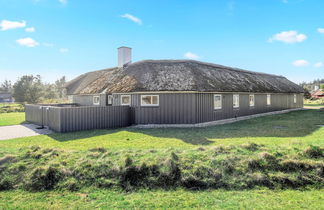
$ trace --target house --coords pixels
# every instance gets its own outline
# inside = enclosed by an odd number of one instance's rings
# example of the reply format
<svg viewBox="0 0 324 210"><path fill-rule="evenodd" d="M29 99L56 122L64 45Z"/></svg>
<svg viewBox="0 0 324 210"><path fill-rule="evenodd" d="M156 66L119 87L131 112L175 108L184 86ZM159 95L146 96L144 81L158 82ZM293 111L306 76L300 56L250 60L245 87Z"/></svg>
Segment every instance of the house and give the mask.
<svg viewBox="0 0 324 210"><path fill-rule="evenodd" d="M209 63L192 60L145 60L131 63L132 49L127 47L119 47L118 52L118 66L106 69L83 74L69 82L66 86L67 91L74 103L83 106L97 106L101 107L112 106L126 106L130 108L131 124L194 124L268 112L290 109L303 108L303 88L282 76L250 71Z"/></svg>
<svg viewBox="0 0 324 210"><path fill-rule="evenodd" d="M323 90L319 89L311 93L311 98L317 99L322 98L324 98L324 94Z"/></svg>
<svg viewBox="0 0 324 210"><path fill-rule="evenodd" d="M7 103L14 102L14 100L11 93L0 93L0 103Z"/></svg>

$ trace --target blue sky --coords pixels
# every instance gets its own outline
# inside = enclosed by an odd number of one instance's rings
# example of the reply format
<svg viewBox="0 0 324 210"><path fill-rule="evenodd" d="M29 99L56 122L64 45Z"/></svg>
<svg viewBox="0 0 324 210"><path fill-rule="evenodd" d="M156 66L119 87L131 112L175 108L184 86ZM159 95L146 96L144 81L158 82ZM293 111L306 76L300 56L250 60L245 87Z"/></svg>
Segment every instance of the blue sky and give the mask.
<svg viewBox="0 0 324 210"><path fill-rule="evenodd" d="M40 74L45 81L51 82L64 75L71 79L78 75L89 71L112 67L117 65L117 47L124 45L133 48L133 61L148 59L193 59L246 69L250 70L282 75L295 82L308 81L318 78L324 78L324 1L320 0L141 0L120 0L116 1L104 0L0 0L0 83L5 79L15 80L22 75L31 74Z"/></svg>

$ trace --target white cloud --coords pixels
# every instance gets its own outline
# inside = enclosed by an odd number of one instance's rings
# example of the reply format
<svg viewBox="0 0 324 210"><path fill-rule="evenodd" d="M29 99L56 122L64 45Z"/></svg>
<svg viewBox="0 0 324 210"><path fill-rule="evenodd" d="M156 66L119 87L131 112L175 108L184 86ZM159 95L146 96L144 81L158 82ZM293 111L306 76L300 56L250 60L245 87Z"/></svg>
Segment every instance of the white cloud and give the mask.
<svg viewBox="0 0 324 210"><path fill-rule="evenodd" d="M317 68L321 68L323 66L323 62L318 62L314 64L314 67Z"/></svg>
<svg viewBox="0 0 324 210"><path fill-rule="evenodd" d="M33 27L28 27L30 28L26 28L25 31L28 32L35 32L35 28Z"/></svg>
<svg viewBox="0 0 324 210"><path fill-rule="evenodd" d="M40 44L31 38L21 38L23 39L19 39L15 41L20 45L28 47L34 47Z"/></svg>
<svg viewBox="0 0 324 210"><path fill-rule="evenodd" d="M307 38L308 37L304 34L300 34L296 31L284 31L282 32L281 32L272 36L269 40L270 42L275 41L280 41L286 43L291 44L299 42L302 42L306 40Z"/></svg>
<svg viewBox="0 0 324 210"><path fill-rule="evenodd" d="M60 3L65 5L66 3L67 5L68 0L58 0Z"/></svg>
<svg viewBox="0 0 324 210"><path fill-rule="evenodd" d="M137 17L130 14L126 14L128 13L125 14L120 16L123 18L129 19L129 20L133 21L133 22L138 24L141 25L142 25L142 20Z"/></svg>
<svg viewBox="0 0 324 210"><path fill-rule="evenodd" d="M20 28L22 28L26 26L26 21L20 21L22 22L17 21L13 21L3 20L0 22L0 27L2 31L13 29Z"/></svg>
<svg viewBox="0 0 324 210"><path fill-rule="evenodd" d="M324 28L319 28L316 30L320 33L324 34Z"/></svg>
<svg viewBox="0 0 324 210"><path fill-rule="evenodd" d="M297 67L302 67L310 65L309 64L309 62L305 60L301 59L302 60L297 60L291 63L293 64L293 65Z"/></svg>
<svg viewBox="0 0 324 210"><path fill-rule="evenodd" d="M184 54L184 57L188 59L192 59L196 60L200 58L201 57L191 52L188 52Z"/></svg>
<svg viewBox="0 0 324 210"><path fill-rule="evenodd" d="M58 50L62 53L66 53L69 52L69 49L65 48L61 48Z"/></svg>

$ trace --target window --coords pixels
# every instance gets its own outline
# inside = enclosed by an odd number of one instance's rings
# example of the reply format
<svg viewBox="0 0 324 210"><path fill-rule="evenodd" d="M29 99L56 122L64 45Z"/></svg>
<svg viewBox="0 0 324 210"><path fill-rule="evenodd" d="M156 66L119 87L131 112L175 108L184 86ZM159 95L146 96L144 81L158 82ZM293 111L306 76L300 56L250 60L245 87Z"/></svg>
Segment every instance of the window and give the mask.
<svg viewBox="0 0 324 210"><path fill-rule="evenodd" d="M222 109L222 95L214 95L214 109Z"/></svg>
<svg viewBox="0 0 324 210"><path fill-rule="evenodd" d="M113 103L113 96L112 95L108 95L107 102L108 105L112 105Z"/></svg>
<svg viewBox="0 0 324 210"><path fill-rule="evenodd" d="M130 95L121 95L121 105L130 105L131 103L131 99Z"/></svg>
<svg viewBox="0 0 324 210"><path fill-rule="evenodd" d="M253 99L255 99L254 95L249 95L249 106L252 107L255 105L255 100Z"/></svg>
<svg viewBox="0 0 324 210"><path fill-rule="evenodd" d="M157 95L141 95L141 106L159 106L159 96Z"/></svg>
<svg viewBox="0 0 324 210"><path fill-rule="evenodd" d="M297 101L297 97L295 93L294 95L294 103L298 102Z"/></svg>
<svg viewBox="0 0 324 210"><path fill-rule="evenodd" d="M233 106L234 108L238 108L239 106L239 96L240 95L237 94L233 95Z"/></svg>
<svg viewBox="0 0 324 210"><path fill-rule="evenodd" d="M271 95L269 94L267 94L267 104L268 106L271 105Z"/></svg>
<svg viewBox="0 0 324 210"><path fill-rule="evenodd" d="M100 103L100 97L98 96L93 96L93 104L95 105L99 105Z"/></svg>

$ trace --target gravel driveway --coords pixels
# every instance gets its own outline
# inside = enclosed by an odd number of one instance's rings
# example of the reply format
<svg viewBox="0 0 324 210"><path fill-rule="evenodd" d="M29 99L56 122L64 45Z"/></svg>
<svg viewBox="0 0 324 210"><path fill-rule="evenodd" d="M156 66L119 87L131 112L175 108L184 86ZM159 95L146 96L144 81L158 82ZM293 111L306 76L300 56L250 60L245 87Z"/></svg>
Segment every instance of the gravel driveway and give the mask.
<svg viewBox="0 0 324 210"><path fill-rule="evenodd" d="M0 140L4 140L22 137L35 136L44 134L48 134L52 133L52 131L46 128L44 129L36 129L41 126L31 124L20 124L22 125L3 126L0 127Z"/></svg>

